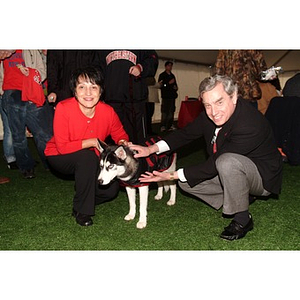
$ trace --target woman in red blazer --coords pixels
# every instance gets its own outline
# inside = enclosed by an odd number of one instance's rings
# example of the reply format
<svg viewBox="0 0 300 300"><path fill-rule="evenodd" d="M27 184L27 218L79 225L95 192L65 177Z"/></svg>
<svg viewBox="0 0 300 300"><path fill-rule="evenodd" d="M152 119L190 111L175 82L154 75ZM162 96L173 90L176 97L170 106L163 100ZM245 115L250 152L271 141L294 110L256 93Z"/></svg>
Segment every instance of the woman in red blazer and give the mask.
<svg viewBox="0 0 300 300"><path fill-rule="evenodd" d="M54 135L47 145L45 150L45 154L51 166L56 170L64 174L75 174L75 195L73 199L73 215L79 225L88 226L93 224L91 216L95 214L95 205L113 199L118 193L119 187L117 182L112 183L109 187L100 187L97 181L100 149L98 145L98 139L103 141L110 135L116 144L127 143L128 137L118 117L113 108L99 100L103 89L103 78L100 71L92 67L88 67L83 69L79 69L74 72L71 79L70 84L75 97L64 100L58 103L56 107L53 126Z"/></svg>

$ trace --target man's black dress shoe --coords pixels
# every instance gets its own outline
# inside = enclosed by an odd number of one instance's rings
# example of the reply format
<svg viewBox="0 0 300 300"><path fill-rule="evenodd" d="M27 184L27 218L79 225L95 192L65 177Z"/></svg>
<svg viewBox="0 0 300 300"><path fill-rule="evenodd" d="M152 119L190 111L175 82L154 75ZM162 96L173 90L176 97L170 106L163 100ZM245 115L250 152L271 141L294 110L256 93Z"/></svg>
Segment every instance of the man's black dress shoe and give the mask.
<svg viewBox="0 0 300 300"><path fill-rule="evenodd" d="M73 208L72 214L75 218L77 223L82 226L89 226L93 225L93 222L90 215L87 215L76 212Z"/></svg>
<svg viewBox="0 0 300 300"><path fill-rule="evenodd" d="M253 229L253 220L251 214L249 214L250 219L248 223L244 226L243 226L234 220L233 219L229 225L230 226L225 227L223 232L221 233L220 237L224 239L231 240L239 239L244 237L247 233Z"/></svg>

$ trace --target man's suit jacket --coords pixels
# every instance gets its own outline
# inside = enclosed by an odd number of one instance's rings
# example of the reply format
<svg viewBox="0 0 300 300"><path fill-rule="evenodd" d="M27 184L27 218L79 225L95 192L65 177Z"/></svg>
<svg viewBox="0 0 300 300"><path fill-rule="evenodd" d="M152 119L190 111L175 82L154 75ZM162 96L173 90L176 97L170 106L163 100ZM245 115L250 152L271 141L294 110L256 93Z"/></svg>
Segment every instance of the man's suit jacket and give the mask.
<svg viewBox="0 0 300 300"><path fill-rule="evenodd" d="M270 124L264 116L250 104L246 100L239 98L234 112L230 118L222 127L218 134L217 141L217 152L213 154L213 145L212 141L215 132L216 126L207 116L205 111L200 114L193 122L169 135L164 138L172 151L194 140L203 136L206 142L209 157L206 161L190 166L184 168L184 174L190 186L192 187L205 180L210 179L218 175L215 162L218 157L224 153L235 153L243 155L249 158L255 163L262 178L264 188L268 191L275 194L279 194L281 189L282 179L282 158L276 146Z"/></svg>

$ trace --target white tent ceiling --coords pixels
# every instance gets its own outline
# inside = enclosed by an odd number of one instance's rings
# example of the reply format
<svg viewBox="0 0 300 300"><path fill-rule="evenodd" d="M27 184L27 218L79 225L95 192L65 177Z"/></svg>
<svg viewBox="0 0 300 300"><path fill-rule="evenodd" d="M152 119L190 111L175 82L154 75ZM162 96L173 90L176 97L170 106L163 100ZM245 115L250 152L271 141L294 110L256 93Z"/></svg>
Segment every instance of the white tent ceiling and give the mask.
<svg viewBox="0 0 300 300"><path fill-rule="evenodd" d="M167 59L175 61L195 63L209 66L215 63L218 52L218 50L156 50L159 58L166 60ZM262 50L268 67L275 66L281 66L284 72L296 71L300 71L300 50Z"/></svg>

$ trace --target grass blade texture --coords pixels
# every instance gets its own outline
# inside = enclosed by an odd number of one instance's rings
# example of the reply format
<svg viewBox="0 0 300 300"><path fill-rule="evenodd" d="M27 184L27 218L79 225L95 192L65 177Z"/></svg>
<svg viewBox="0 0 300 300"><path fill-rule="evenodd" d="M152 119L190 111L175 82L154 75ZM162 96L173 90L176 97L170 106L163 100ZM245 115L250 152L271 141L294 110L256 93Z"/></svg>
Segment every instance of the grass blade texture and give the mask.
<svg viewBox="0 0 300 300"><path fill-rule="evenodd" d="M42 164L38 163L36 170L36 178L31 180L24 179L18 170L9 170L1 158L0 166L0 175L10 177L10 183L0 185L0 203L2 219L0 225L0 250L7 250L300 250L300 224L299 220L300 212L300 167L284 164L284 172L282 192L278 199L256 200L250 207L254 222L254 229L243 239L231 242L218 238L222 230L231 221L222 217L222 211L216 211L201 201L183 194L178 187L176 204L172 207L167 206L168 194L160 201L154 200L155 191L155 185L151 186L148 209L148 223L146 228L140 231L136 227L137 219L130 222L123 221L128 211L128 202L125 190L121 190L117 199L96 207L96 214L93 219L94 225L86 228L79 226L71 216L74 183L72 179L60 178L43 168ZM177 167L186 166L205 159L205 153L203 141L199 140L181 149L178 153ZM40 162L32 137L27 140L36 160ZM1 141L0 146L1 157L3 156L3 147Z"/></svg>

